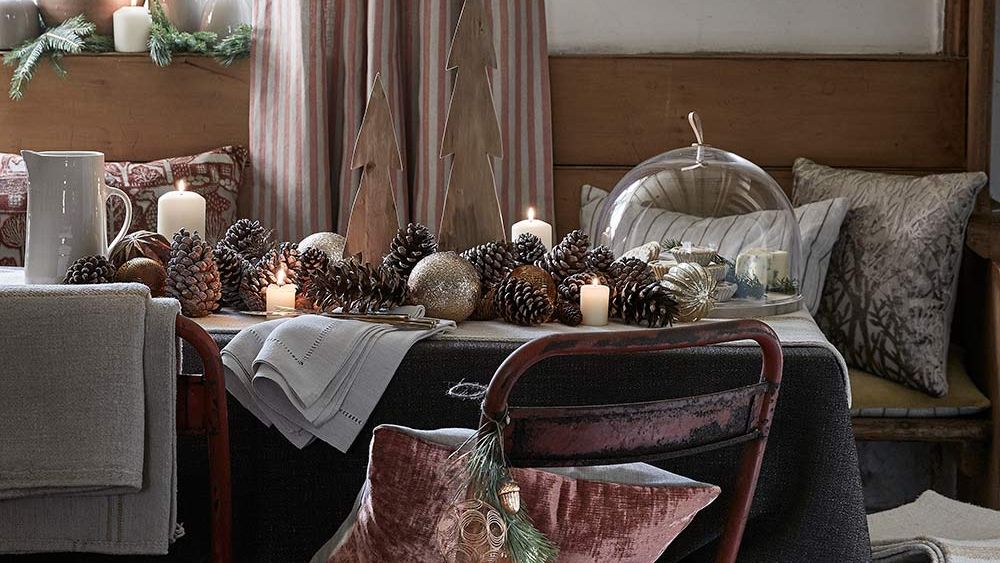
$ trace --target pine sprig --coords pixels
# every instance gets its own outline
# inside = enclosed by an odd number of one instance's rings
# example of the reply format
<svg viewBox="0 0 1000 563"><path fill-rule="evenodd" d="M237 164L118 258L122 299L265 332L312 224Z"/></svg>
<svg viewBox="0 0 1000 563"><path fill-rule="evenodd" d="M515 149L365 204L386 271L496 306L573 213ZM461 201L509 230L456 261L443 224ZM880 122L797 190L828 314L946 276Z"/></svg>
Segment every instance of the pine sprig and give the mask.
<svg viewBox="0 0 1000 563"><path fill-rule="evenodd" d="M28 41L4 56L4 65L15 66L10 83L9 95L12 100L22 100L26 85L32 79L42 59L48 59L59 77L65 76L66 72L61 63L65 54L77 54L85 51L100 52L108 49L107 39L94 35L96 26L81 14L68 19L58 26L48 29L38 37Z"/></svg>
<svg viewBox="0 0 1000 563"><path fill-rule="evenodd" d="M213 56L222 66L229 66L239 60L249 56L252 39L252 27L246 24L241 25L227 37L221 40L214 32L181 32L170 22L160 0L150 0L150 11L152 23L149 45L150 57L155 64L162 67L170 65L174 54L200 54Z"/></svg>
<svg viewBox="0 0 1000 563"><path fill-rule="evenodd" d="M230 66L236 62L249 56L251 48L252 36L252 26L245 24L241 24L233 33L218 43L212 53L214 59L224 66Z"/></svg>

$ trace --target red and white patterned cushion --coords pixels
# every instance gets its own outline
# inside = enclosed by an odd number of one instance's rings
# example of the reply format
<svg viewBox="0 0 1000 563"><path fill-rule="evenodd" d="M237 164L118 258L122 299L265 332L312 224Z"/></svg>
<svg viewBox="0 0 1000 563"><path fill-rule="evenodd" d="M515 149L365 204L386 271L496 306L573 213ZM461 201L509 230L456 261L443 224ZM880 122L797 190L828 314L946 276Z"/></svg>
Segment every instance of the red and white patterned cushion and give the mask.
<svg viewBox="0 0 1000 563"><path fill-rule="evenodd" d="M130 230L156 230L157 199L166 192L175 189L174 184L183 178L190 189L206 198L207 211L206 224L207 238L213 242L222 236L227 228L236 220L238 194L249 162L249 154L246 148L239 146L227 146L196 155L168 158L145 163L123 162L106 162L105 169L107 185L125 190L133 203L133 219ZM28 175L22 158L18 155L0 153L0 266L22 266L24 252ZM124 205L114 197L110 202L109 239L119 230L124 217Z"/></svg>

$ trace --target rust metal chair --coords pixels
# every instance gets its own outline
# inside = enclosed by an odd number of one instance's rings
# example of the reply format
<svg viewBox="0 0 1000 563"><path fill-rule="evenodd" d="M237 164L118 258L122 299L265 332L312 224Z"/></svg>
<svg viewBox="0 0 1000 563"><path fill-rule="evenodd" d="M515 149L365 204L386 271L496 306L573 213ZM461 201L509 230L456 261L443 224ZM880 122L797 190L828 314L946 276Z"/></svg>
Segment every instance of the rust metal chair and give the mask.
<svg viewBox="0 0 1000 563"><path fill-rule="evenodd" d="M544 467L658 461L691 455L743 443L743 454L716 560L720 563L733 563L737 556L757 482L782 376L783 356L777 336L768 325L756 320L739 320L664 329L609 333L556 334L526 343L508 357L493 376L484 401L482 423L504 420L504 446L512 465L520 467ZM509 395L520 377L532 366L549 357L573 355L613 354L654 351L709 345L747 339L755 340L764 352L760 379L755 384L704 395L656 401L595 406L509 407Z"/></svg>
<svg viewBox="0 0 1000 563"><path fill-rule="evenodd" d="M178 315L176 322L176 333L179 338L189 343L201 359L204 374L188 374L180 372L178 376L176 421L178 436L207 436L210 496L211 557L212 563L229 563L231 559L231 501L230 454L225 383L220 353L217 345L209 334L194 321Z"/></svg>

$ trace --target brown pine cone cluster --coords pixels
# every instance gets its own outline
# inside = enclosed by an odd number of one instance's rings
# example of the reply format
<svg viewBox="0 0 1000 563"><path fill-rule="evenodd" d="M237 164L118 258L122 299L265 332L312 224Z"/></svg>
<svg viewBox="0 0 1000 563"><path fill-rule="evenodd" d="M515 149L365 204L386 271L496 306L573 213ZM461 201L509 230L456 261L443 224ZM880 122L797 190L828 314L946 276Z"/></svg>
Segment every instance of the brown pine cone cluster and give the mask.
<svg viewBox="0 0 1000 563"><path fill-rule="evenodd" d="M273 247L270 230L264 228L259 222L246 219L240 219L228 228L224 236L219 240L214 249L214 256L219 271L222 288L222 304L239 309L264 310L260 299L251 298L252 303L246 303L243 297L244 275L253 273L256 265Z"/></svg>
<svg viewBox="0 0 1000 563"><path fill-rule="evenodd" d="M245 258L259 258L272 248L271 238L273 233L261 225L259 221L246 219L240 219L227 229L226 233L218 243L227 246Z"/></svg>
<svg viewBox="0 0 1000 563"><path fill-rule="evenodd" d="M399 230L391 243L389 251L383 259L382 266L392 269L404 279L408 278L411 271L421 259L437 252L438 246L436 238L425 225L417 223L409 223L406 227Z"/></svg>
<svg viewBox="0 0 1000 563"><path fill-rule="evenodd" d="M579 326L582 322L583 318L581 309L578 303L562 300L557 303L555 314L558 321L564 324L572 327Z"/></svg>
<svg viewBox="0 0 1000 563"><path fill-rule="evenodd" d="M64 284L99 284L112 283L115 275L116 269L109 259L101 255L95 255L82 257L73 262L66 272L63 281Z"/></svg>
<svg viewBox="0 0 1000 563"><path fill-rule="evenodd" d="M615 286L621 287L630 283L635 283L641 285L645 285L657 281L653 269L645 262L637 258L625 258L614 261L607 270L608 277Z"/></svg>
<svg viewBox="0 0 1000 563"><path fill-rule="evenodd" d="M519 277L507 275L496 288L494 300L495 309L501 318L508 322L521 325L530 326L541 324L548 321L554 311L554 303L546 289Z"/></svg>
<svg viewBox="0 0 1000 563"><path fill-rule="evenodd" d="M557 244L537 261L536 265L545 270L558 282L572 275L586 270L586 255L590 244L588 235L579 229L570 232Z"/></svg>
<svg viewBox="0 0 1000 563"><path fill-rule="evenodd" d="M562 281L558 288L560 298L569 302L579 304L580 300L580 287L583 285L593 283L595 278L599 284L608 285L609 283L607 276L598 272L590 271L585 271L568 277Z"/></svg>
<svg viewBox="0 0 1000 563"><path fill-rule="evenodd" d="M586 255L586 261L587 267L590 271L607 273L611 265L615 260L614 254L608 246L600 245L589 250Z"/></svg>
<svg viewBox="0 0 1000 563"><path fill-rule="evenodd" d="M284 242L266 252L259 260L253 261L244 258L242 266L242 275L239 288L240 297L246 309L254 311L263 311L266 307L266 288L272 284L299 284L300 257L297 245L289 242Z"/></svg>
<svg viewBox="0 0 1000 563"><path fill-rule="evenodd" d="M212 247L195 233L190 233L184 228L173 235L169 262L167 266L167 295L180 301L183 315L190 317L201 317L212 313L218 306L221 295L221 285L218 271L214 260Z"/></svg>
<svg viewBox="0 0 1000 563"><path fill-rule="evenodd" d="M243 272L243 257L227 245L219 242L213 250L213 255L219 272L222 291L222 304L239 308L242 307L242 299L240 295L240 284Z"/></svg>
<svg viewBox="0 0 1000 563"><path fill-rule="evenodd" d="M484 292L500 283L509 272L520 264L519 260L512 244L504 241L495 241L479 245L463 252L461 256L470 262L476 269L479 274L481 283L484 288Z"/></svg>
<svg viewBox="0 0 1000 563"><path fill-rule="evenodd" d="M542 258L547 250L540 238L533 234L529 233L521 233L514 242L514 249L521 264L533 264Z"/></svg>
<svg viewBox="0 0 1000 563"><path fill-rule="evenodd" d="M657 281L643 285L635 282L629 282L617 288L613 299L612 308L613 315L627 324L644 325L651 328L670 326L677 316L678 310L677 304L671 296L667 287Z"/></svg>
<svg viewBox="0 0 1000 563"><path fill-rule="evenodd" d="M330 311L341 306L345 312L373 312L398 306L405 302L407 294L407 283L394 269L362 262L359 257L352 257L342 261L330 262L326 269L311 272L307 295L319 309L326 311Z"/></svg>

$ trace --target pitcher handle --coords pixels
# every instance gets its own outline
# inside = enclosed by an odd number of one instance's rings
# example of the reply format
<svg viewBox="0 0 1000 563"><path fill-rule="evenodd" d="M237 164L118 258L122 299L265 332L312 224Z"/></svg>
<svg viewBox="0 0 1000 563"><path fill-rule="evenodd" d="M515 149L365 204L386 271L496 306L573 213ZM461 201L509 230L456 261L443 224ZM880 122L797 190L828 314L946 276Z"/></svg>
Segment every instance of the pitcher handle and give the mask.
<svg viewBox="0 0 1000 563"><path fill-rule="evenodd" d="M132 204L130 199L126 193L120 189L105 185L107 192L107 197L114 196L118 197L123 200L125 207L125 217L123 225L114 240L109 243L108 248L113 248L127 233L132 221Z"/></svg>

